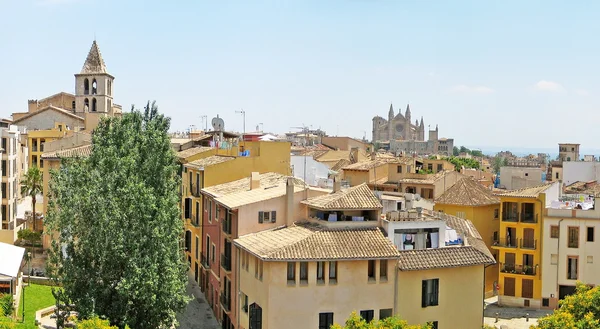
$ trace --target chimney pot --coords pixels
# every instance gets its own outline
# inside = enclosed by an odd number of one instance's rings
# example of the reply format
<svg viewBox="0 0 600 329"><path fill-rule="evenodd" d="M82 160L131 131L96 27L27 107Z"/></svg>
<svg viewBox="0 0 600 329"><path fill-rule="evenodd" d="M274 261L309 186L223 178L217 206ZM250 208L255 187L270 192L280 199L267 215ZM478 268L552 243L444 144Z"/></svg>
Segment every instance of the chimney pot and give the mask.
<svg viewBox="0 0 600 329"><path fill-rule="evenodd" d="M251 173L250 184L250 190L252 190L260 188L260 180L259 173L257 172L253 172Z"/></svg>

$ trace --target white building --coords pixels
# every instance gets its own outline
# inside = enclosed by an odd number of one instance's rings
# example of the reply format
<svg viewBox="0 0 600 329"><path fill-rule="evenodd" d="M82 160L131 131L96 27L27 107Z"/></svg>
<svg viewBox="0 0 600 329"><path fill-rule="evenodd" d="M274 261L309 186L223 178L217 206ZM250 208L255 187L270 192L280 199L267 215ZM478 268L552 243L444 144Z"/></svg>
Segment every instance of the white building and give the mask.
<svg viewBox="0 0 600 329"><path fill-rule="evenodd" d="M22 171L20 158L19 154L22 150L19 127L5 123L1 122L0 132L2 152L1 168L2 172L1 188L2 202L1 207L2 225L1 229L9 229L10 223L15 220L17 212L17 202L19 194L20 185L19 183L20 175Z"/></svg>
<svg viewBox="0 0 600 329"><path fill-rule="evenodd" d="M600 284L600 244L594 234L600 231L600 210L595 205L595 198L582 195L572 195L563 197L560 201L553 201L551 206L547 208L547 214L544 218L543 224L542 267L543 278L542 283L542 303L549 307L557 307L559 299L574 292L577 281L587 284L596 285ZM583 210L590 207L591 209Z"/></svg>
<svg viewBox="0 0 600 329"><path fill-rule="evenodd" d="M563 183L567 186L578 181L586 182L598 180L600 177L600 162L570 161L572 162L563 162Z"/></svg>
<svg viewBox="0 0 600 329"><path fill-rule="evenodd" d="M302 179L310 186L329 187L333 187L333 182L328 179L329 167L323 163L316 161L312 156L292 155L291 158L291 163L294 177Z"/></svg>
<svg viewBox="0 0 600 329"><path fill-rule="evenodd" d="M500 186L509 190L513 190L537 186L545 182L545 173L540 167L515 167L505 166L500 169Z"/></svg>

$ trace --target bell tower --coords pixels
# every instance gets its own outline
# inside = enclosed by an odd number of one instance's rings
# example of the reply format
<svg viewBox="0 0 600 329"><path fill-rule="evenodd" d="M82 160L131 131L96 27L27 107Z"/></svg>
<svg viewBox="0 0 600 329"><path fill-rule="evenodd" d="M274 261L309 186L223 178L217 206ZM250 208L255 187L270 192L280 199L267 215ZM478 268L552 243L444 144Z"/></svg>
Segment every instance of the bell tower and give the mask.
<svg viewBox="0 0 600 329"><path fill-rule="evenodd" d="M82 116L86 113L112 113L113 101L113 85L114 77L107 72L106 66L96 41L94 40L80 73L75 75L75 94L76 98L75 111L78 115Z"/></svg>

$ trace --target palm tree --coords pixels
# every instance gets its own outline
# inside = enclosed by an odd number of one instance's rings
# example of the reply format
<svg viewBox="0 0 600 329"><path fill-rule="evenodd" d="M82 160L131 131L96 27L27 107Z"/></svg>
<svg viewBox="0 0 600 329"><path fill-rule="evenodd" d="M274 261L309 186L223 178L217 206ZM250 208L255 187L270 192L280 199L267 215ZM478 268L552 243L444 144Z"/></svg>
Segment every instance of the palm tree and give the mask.
<svg viewBox="0 0 600 329"><path fill-rule="evenodd" d="M37 167L31 167L25 174L21 182L21 194L24 196L31 196L32 200L33 231L36 231L36 212L35 208L36 204L36 195L42 193L43 189L42 185L43 183L43 179L41 170Z"/></svg>

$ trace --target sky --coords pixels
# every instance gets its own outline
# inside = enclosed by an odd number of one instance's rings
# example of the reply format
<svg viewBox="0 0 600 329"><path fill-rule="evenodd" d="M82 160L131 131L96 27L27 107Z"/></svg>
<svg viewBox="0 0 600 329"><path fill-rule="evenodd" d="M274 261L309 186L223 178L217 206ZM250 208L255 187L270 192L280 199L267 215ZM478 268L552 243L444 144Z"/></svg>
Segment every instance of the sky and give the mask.
<svg viewBox="0 0 600 329"><path fill-rule="evenodd" d="M26 112L28 99L40 99L62 91L74 92L74 74L80 71L94 38L98 43L109 72L115 77L114 90L115 102L128 111L132 105L140 108L154 99L161 111L172 118L172 130L184 131L192 125L203 127L203 115L209 120L218 115L225 120L225 130L242 131L244 119L235 111L245 110L246 131L261 130L282 133L303 126L323 129L329 134L371 138L373 116L379 115L386 118L390 104L403 112L409 103L413 120L423 117L426 126L439 125L440 137L454 138L455 144L478 148L557 148L559 142L581 143L583 148L600 148L599 112L600 70L599 59L600 1L472 1L330 0L276 1L0 0L0 116L9 118L12 112Z"/></svg>

